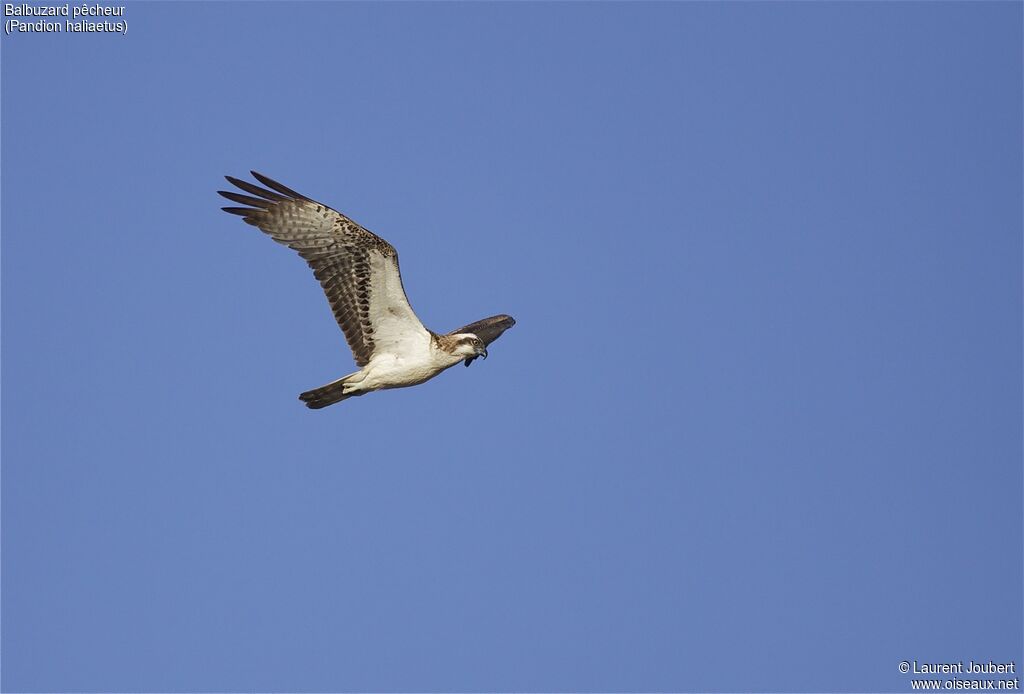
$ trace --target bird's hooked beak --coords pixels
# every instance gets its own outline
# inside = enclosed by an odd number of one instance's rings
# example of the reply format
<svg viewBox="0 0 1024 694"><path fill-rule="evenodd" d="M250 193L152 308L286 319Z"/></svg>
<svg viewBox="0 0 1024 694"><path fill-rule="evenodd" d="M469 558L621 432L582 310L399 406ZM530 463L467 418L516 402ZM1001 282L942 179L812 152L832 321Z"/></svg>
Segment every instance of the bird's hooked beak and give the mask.
<svg viewBox="0 0 1024 694"><path fill-rule="evenodd" d="M464 366L469 367L474 360L480 357L487 358L488 354L487 349L485 348L476 355L472 357L466 358L464 361Z"/></svg>

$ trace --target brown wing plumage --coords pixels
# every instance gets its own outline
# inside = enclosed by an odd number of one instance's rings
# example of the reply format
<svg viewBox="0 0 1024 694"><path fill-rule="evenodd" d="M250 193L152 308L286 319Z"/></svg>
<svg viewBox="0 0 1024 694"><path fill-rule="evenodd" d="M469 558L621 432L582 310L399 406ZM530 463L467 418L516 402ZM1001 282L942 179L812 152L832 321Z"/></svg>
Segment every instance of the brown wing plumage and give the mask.
<svg viewBox="0 0 1024 694"><path fill-rule="evenodd" d="M253 170L252 175L267 188L228 176L226 180L249 195L236 192L218 191L220 195L245 207L223 207L225 211L242 217L244 221L262 230L276 241L293 249L308 263L322 287L335 317L345 336L357 364L361 367L368 363L374 353L374 326L371 317L371 268L382 259L393 264L393 272L398 272L396 251L390 244L334 209L310 199ZM399 297L384 297L393 303L404 303L400 308L412 314L404 293Z"/></svg>

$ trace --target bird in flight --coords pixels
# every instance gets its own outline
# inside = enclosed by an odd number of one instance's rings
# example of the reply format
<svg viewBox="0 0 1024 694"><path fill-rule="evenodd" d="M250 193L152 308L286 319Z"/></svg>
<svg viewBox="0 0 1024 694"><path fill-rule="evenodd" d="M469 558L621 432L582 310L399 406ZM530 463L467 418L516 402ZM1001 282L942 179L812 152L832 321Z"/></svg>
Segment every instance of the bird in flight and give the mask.
<svg viewBox="0 0 1024 694"><path fill-rule="evenodd" d="M294 249L308 263L322 288L347 341L359 370L298 396L310 408L317 409L373 391L419 385L462 361L467 367L479 357L487 358L487 347L516 322L511 316L502 314L482 319L442 335L425 328L410 306L402 284L396 248L342 214L252 170L252 174L264 187L226 175L226 180L248 195L232 191L218 191L220 195L244 207L222 207L225 212L241 216L245 222L257 227L275 241Z"/></svg>

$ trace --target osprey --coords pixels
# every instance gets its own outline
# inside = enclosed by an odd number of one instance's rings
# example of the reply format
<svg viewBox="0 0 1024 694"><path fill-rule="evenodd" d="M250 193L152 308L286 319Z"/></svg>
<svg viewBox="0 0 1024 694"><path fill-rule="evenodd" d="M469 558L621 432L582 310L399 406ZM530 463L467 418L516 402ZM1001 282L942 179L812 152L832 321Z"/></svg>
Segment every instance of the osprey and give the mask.
<svg viewBox="0 0 1024 694"><path fill-rule="evenodd" d="M395 247L337 211L296 192L252 170L252 175L267 188L226 175L228 182L250 195L218 190L223 197L246 206L221 208L263 231L274 240L295 250L311 267L324 292L360 370L298 396L310 408L317 409L376 390L405 387L423 383L461 361L468 367L477 357L487 357L487 346L516 323L510 315L495 315L442 335L426 329L412 310L403 287Z"/></svg>

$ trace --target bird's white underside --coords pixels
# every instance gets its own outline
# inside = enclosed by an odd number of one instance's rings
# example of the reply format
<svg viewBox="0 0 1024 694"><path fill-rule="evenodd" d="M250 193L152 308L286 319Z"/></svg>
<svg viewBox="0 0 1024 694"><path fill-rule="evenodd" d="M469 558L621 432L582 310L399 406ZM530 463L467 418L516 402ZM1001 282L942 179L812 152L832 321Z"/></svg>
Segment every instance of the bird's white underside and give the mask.
<svg viewBox="0 0 1024 694"><path fill-rule="evenodd" d="M381 389L396 388L420 384L461 361L465 357L437 349L429 332L415 314L406 297L396 259L374 251L371 255L370 310L374 352L369 362L359 371L345 378L345 394L352 394Z"/></svg>

